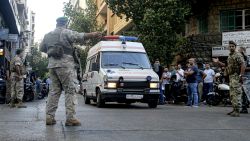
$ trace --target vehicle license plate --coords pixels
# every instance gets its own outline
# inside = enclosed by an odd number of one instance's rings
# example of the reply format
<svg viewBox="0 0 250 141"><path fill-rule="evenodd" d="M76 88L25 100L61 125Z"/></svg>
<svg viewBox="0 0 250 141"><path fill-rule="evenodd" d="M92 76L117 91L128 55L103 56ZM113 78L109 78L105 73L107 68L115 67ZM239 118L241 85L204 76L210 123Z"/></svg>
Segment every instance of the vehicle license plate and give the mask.
<svg viewBox="0 0 250 141"><path fill-rule="evenodd" d="M126 95L126 99L142 99L143 97L143 95Z"/></svg>

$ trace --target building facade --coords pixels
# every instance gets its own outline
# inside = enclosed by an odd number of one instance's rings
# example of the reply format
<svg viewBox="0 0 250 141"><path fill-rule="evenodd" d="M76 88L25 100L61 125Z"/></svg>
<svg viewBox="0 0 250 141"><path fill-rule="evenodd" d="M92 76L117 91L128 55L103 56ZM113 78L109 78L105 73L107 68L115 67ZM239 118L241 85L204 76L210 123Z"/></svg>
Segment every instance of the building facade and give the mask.
<svg viewBox="0 0 250 141"><path fill-rule="evenodd" d="M186 29L185 34L188 39L189 45L193 48L189 50L193 51L195 52L188 52L190 56L195 56L199 58L203 59L203 61L210 61L212 57L220 57L225 59L229 53L227 46L229 40L234 40L239 46L243 46L247 48L248 55L250 55L250 0L204 0L202 1L197 1L192 5L192 9L193 15L189 21L186 25Z"/></svg>
<svg viewBox="0 0 250 141"><path fill-rule="evenodd" d="M1 0L0 3L0 66L4 68L9 68L10 61L11 61L15 54L16 49L20 48L24 48L24 50L27 45L28 47L28 36L27 27L28 23L27 6L27 1L25 0Z"/></svg>
<svg viewBox="0 0 250 141"><path fill-rule="evenodd" d="M122 35L124 31L126 31L133 27L132 23L132 20L126 21L125 16L124 16L121 18L114 14L108 7L105 1L103 0L95 0L95 2L97 6L97 15L96 17L98 25L103 27L104 31L108 34L106 35Z"/></svg>

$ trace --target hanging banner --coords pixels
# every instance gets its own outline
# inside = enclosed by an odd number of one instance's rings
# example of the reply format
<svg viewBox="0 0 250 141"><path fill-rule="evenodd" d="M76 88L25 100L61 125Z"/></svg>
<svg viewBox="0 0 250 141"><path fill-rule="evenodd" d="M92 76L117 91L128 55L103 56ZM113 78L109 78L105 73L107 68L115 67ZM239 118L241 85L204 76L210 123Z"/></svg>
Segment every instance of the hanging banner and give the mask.
<svg viewBox="0 0 250 141"><path fill-rule="evenodd" d="M238 46L242 46L247 47L245 46L250 46L250 31L237 31L235 32L223 32L222 35L222 46L228 46L228 42L230 41L234 41L237 45Z"/></svg>

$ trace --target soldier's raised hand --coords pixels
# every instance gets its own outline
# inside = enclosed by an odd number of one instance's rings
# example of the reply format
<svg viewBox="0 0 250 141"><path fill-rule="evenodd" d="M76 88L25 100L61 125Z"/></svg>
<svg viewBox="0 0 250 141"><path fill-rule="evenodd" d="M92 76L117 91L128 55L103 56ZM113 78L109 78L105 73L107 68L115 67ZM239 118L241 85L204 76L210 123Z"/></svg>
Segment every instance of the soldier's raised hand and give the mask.
<svg viewBox="0 0 250 141"><path fill-rule="evenodd" d="M217 58L212 58L212 59L214 63L218 63L219 61L219 59Z"/></svg>

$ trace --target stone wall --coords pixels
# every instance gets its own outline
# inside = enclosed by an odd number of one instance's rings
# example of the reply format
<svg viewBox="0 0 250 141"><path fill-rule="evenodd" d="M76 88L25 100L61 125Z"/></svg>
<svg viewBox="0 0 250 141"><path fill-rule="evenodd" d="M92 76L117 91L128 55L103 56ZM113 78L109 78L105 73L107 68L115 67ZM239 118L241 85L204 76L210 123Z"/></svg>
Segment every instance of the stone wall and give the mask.
<svg viewBox="0 0 250 141"><path fill-rule="evenodd" d="M176 53L182 57L177 57L179 58L174 60L174 62L179 62L184 61L189 58L192 57L198 58L198 61L203 62L211 61L212 53L212 47L221 45L222 35L220 31L220 11L224 10L237 9L250 9L250 0L214 0L209 3L210 4L204 5L195 6L199 8L200 8L197 13L193 15L186 26L186 36L188 40L186 44L182 46L180 52ZM208 33L204 34L200 34L199 31L198 17L201 16L198 14L205 14L207 15L208 27Z"/></svg>
<svg viewBox="0 0 250 141"><path fill-rule="evenodd" d="M209 5L208 11L203 11L206 12L207 12L208 17L208 33L216 33L220 32L220 11L224 10L237 9L250 9L250 0L217 0L215 1ZM197 14L192 16L186 26L186 36L189 36L199 34L198 26L199 26L197 17L200 17Z"/></svg>

